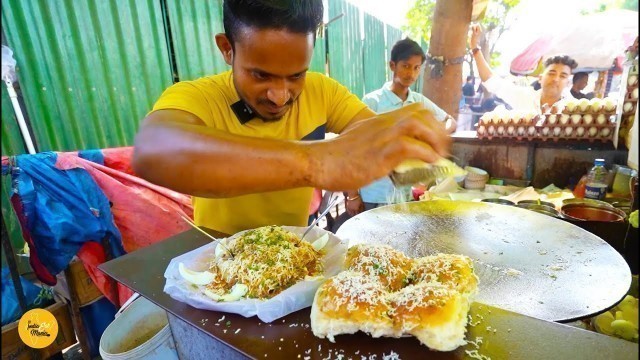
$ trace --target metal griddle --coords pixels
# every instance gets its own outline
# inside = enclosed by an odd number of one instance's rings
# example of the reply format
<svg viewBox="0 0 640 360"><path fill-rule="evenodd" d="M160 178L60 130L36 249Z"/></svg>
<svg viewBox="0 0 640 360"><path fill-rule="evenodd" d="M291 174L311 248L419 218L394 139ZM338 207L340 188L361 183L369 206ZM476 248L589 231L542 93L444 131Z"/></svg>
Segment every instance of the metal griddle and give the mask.
<svg viewBox="0 0 640 360"><path fill-rule="evenodd" d="M349 246L361 243L387 244L415 258L441 252L467 255L474 260L476 273L480 279L479 293L475 301L537 318L552 321L570 321L594 315L610 308L625 296L630 286L631 272L623 257L602 239L570 223L520 208L488 203L441 201L426 201L385 206L362 213L344 223L336 234L344 240L349 240Z"/></svg>
<svg viewBox="0 0 640 360"><path fill-rule="evenodd" d="M227 359L302 359L317 360L330 358L359 359L363 357L380 359L394 352L402 359L467 359L466 351L478 350L480 354L496 359L518 360L523 359L638 359L638 346L634 343L565 325L533 318L481 304L473 304L469 312L474 324L468 326L467 339L473 341L482 336L484 342L477 348L470 343L451 352L431 351L413 337L399 338L373 338L363 333L337 336L335 343L313 336L310 327L310 308L304 309L288 315L270 324L265 324L255 317L245 318L239 315L198 309L173 299L163 292L165 269L172 258L209 243L210 239L193 229L165 240L112 260L99 266L101 270L169 312L169 319L177 351L181 359L192 360ZM214 236L223 237L221 233L211 232Z"/></svg>

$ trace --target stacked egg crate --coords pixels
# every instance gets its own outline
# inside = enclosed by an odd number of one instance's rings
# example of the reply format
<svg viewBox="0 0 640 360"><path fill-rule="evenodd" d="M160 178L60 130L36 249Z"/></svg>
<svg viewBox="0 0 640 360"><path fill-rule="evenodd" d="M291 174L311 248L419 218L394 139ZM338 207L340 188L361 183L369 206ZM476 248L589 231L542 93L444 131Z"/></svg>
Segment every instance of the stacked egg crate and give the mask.
<svg viewBox="0 0 640 360"><path fill-rule="evenodd" d="M612 140L615 128L615 120L616 102L610 98L589 100L585 99L577 100L573 99L565 102L564 106L553 106L549 111L542 115L503 110L486 113L480 119L477 130L477 137L489 139L496 138L510 138L520 140L550 140L557 141L561 139L572 140L587 140L592 142L598 140L605 142Z"/></svg>
<svg viewBox="0 0 640 360"><path fill-rule="evenodd" d="M617 101L611 98L600 99L595 98L590 100L584 99L579 100L573 99L566 101L563 108L558 108L552 107L550 111L544 115L543 120L538 123L539 131L539 138L543 140L551 139L557 142L559 139L576 140L587 140L592 142L598 140L605 142L612 141L616 126L615 117Z"/></svg>
<svg viewBox="0 0 640 360"><path fill-rule="evenodd" d="M480 119L477 126L477 137L489 139L496 138L514 138L520 140L526 139L529 140L536 139L538 135L537 123L541 120L539 115L532 113L526 113L515 111L499 110L501 111L486 112Z"/></svg>
<svg viewBox="0 0 640 360"><path fill-rule="evenodd" d="M636 108L638 104L638 62L635 60L629 70L626 82L626 91L623 98L620 132L620 137L625 138L627 133L629 132L634 120Z"/></svg>

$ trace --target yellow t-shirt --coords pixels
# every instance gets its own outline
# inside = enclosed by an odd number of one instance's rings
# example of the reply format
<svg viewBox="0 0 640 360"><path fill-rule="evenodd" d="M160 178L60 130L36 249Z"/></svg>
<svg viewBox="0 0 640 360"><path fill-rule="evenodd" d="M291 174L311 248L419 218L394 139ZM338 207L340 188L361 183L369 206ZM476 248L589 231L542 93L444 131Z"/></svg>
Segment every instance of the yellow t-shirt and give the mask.
<svg viewBox="0 0 640 360"><path fill-rule="evenodd" d="M286 115L281 120L268 122L255 118L242 124L232 110L230 106L240 100L233 84L231 70L220 74L191 81L179 82L166 89L154 106L152 111L163 109L176 109L189 112L198 117L208 126L234 134L252 137L288 140L314 140L323 139L326 132L341 133L357 113L364 109L366 105L339 83L321 74L308 72L303 90ZM194 216L196 224L230 234L243 230L268 225L280 225L303 226L307 224L312 188L307 187L287 190L252 194L229 198L204 198L194 197Z"/></svg>

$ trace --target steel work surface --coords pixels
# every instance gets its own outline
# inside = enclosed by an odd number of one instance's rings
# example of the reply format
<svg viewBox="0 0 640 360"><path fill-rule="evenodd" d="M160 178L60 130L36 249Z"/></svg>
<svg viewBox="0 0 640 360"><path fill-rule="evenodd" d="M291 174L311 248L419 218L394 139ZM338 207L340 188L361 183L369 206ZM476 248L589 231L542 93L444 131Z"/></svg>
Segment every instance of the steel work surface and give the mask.
<svg viewBox="0 0 640 360"><path fill-rule="evenodd" d="M475 271L480 280L476 301L540 319L552 321L569 321L587 317L610 308L625 296L631 283L631 272L624 258L602 239L570 223L527 210L498 204L452 201L420 201L377 208L360 214L344 223L336 234L352 246L359 243L388 244L414 258L441 252L467 255L474 260Z"/></svg>
<svg viewBox="0 0 640 360"><path fill-rule="evenodd" d="M191 230L158 243L102 264L99 268L118 281L131 288L185 322L189 326L181 326L175 337L178 349L193 349L186 360L225 358L231 360L229 353L259 359L301 359L348 358L358 359L375 355L379 359L394 352L402 359L460 359L465 357L465 351L477 350L473 344L469 344L452 352L431 351L413 338L372 338L362 333L336 336L336 343L315 337L310 330L309 308L291 314L270 324L261 323L256 317L246 318L239 315L200 310L174 300L164 293L164 271L172 258L206 244L210 240L195 230ZM497 359L546 359L561 358L600 359L604 358L635 359L639 356L637 344L564 325L536 319L484 305L474 304L470 313L474 326L468 326L468 341L483 337L483 341L478 350L482 354ZM220 343L229 351L214 352L204 350L221 348Z"/></svg>

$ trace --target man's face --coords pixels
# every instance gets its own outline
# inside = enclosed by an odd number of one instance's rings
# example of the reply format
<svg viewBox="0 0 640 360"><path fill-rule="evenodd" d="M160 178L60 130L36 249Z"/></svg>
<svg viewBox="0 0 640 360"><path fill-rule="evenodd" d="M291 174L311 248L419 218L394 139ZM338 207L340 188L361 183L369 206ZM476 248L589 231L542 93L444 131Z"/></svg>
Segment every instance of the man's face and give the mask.
<svg viewBox="0 0 640 360"><path fill-rule="evenodd" d="M399 60L398 62L390 61L389 65L393 73L393 82L398 85L407 88L414 84L417 79L419 75L422 64L422 57L419 55L414 55L405 60Z"/></svg>
<svg viewBox="0 0 640 360"><path fill-rule="evenodd" d="M567 85L571 76L571 70L569 66L561 64L550 64L545 70L542 75L540 80L542 92L549 96L560 97L563 90Z"/></svg>
<svg viewBox="0 0 640 360"><path fill-rule="evenodd" d="M226 37L220 34L216 36L216 41L228 64L232 65L234 85L241 99L255 111L259 117L267 121L277 121L285 115L302 91L313 51L313 33L305 34L293 33L286 30L267 29L263 30L246 27L235 37L235 48L232 49Z"/></svg>
<svg viewBox="0 0 640 360"><path fill-rule="evenodd" d="M588 77L585 76L573 82L574 86L577 90L581 91L587 86L588 82Z"/></svg>

